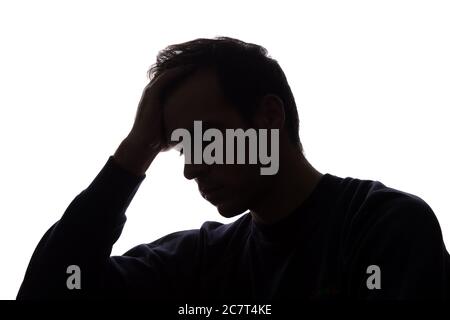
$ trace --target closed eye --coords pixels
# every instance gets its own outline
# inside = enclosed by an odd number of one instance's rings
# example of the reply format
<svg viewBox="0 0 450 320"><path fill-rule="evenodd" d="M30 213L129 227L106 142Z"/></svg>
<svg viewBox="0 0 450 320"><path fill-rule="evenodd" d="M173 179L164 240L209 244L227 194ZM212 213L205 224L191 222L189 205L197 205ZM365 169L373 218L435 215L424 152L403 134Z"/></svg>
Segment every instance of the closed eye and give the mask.
<svg viewBox="0 0 450 320"><path fill-rule="evenodd" d="M183 154L183 148L182 143L177 144L174 148L174 149L178 151L179 151L179 155L182 156Z"/></svg>

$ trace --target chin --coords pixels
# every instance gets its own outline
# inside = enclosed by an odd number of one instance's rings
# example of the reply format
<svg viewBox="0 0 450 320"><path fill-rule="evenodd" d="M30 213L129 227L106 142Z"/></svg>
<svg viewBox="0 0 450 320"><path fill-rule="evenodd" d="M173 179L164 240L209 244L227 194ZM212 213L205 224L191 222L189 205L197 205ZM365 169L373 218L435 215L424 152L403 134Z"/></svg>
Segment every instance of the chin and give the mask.
<svg viewBox="0 0 450 320"><path fill-rule="evenodd" d="M232 205L224 203L225 204L220 204L216 205L216 207L220 215L227 218L231 218L238 215L243 213L248 210L247 209L247 208L240 206Z"/></svg>

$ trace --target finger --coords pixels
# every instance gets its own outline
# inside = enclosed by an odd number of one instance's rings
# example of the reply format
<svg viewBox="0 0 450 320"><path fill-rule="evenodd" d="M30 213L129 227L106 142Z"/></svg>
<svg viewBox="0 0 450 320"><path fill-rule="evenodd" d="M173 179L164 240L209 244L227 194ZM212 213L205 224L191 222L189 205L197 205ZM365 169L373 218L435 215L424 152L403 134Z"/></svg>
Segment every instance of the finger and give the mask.
<svg viewBox="0 0 450 320"><path fill-rule="evenodd" d="M194 65L184 65L172 68L171 68L164 71L156 78L147 85L146 89L151 87L153 89L151 90L159 91L170 83L192 71L194 69Z"/></svg>

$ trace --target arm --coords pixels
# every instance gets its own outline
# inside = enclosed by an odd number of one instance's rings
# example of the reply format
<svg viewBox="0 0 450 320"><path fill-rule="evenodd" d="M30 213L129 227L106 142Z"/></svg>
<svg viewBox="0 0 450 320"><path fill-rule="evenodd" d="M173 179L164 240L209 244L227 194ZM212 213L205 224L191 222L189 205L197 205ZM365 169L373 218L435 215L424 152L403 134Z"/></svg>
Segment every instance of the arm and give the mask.
<svg viewBox="0 0 450 320"><path fill-rule="evenodd" d="M375 212L379 217L373 218L367 228L361 228L362 232L356 239L349 263L349 288L351 296L359 299L372 300L409 300L426 299L441 300L446 298L448 281L449 257L444 244L439 224L431 208L422 199L399 199L384 210ZM367 280L375 271L366 272L369 265L378 265L380 272L380 289L368 289ZM373 284L376 282L368 280Z"/></svg>
<svg viewBox="0 0 450 320"><path fill-rule="evenodd" d="M145 176L136 176L128 172L118 165L112 156L110 157L104 167L90 185L71 202L61 219L48 230L38 245L33 255L17 297L19 299L36 299L55 298L60 299L102 296L106 293L101 291L109 286L105 282L115 281L105 278L105 270L108 266L110 253L113 245L119 237L126 220L125 212ZM67 268L71 265L76 265L80 267L81 273L81 290L69 290L66 283L68 277Z"/></svg>
<svg viewBox="0 0 450 320"><path fill-rule="evenodd" d="M124 265L118 265L110 256L112 246L119 237L126 219L125 212L140 184L145 177L145 173L158 153L168 147L164 138L161 99L161 92L170 83L187 70L183 68L175 68L166 71L147 85L141 98L132 129L92 183L71 202L61 219L48 230L39 243L32 257L17 297L19 299L48 298L87 298L104 297L112 293L110 288L116 288L119 292L121 279L120 270L138 262L132 259L118 259ZM77 265L81 271L81 290L69 290L66 284L68 276L67 267Z"/></svg>

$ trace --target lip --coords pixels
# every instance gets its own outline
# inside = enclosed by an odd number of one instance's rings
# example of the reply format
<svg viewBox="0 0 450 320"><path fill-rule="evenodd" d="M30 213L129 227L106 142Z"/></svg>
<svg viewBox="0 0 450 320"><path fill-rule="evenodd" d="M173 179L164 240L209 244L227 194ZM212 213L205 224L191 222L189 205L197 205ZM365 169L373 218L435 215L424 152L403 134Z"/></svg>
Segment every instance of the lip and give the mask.
<svg viewBox="0 0 450 320"><path fill-rule="evenodd" d="M200 192L203 194L207 195L212 193L216 191L217 190L221 189L221 187L211 187L207 188L203 187L199 187Z"/></svg>
<svg viewBox="0 0 450 320"><path fill-rule="evenodd" d="M222 187L211 187L207 188L203 187L199 187L200 192L205 199L209 201L215 199L218 191L222 190Z"/></svg>

